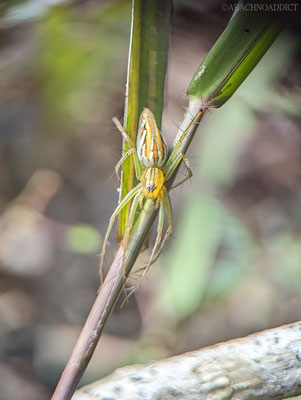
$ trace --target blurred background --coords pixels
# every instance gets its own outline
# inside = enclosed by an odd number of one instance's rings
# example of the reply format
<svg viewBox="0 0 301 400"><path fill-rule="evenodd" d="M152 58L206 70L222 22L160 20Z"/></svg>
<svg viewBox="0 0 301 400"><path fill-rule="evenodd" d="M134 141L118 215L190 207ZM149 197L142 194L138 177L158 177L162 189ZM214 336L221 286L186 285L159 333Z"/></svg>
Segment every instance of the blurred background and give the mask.
<svg viewBox="0 0 301 400"><path fill-rule="evenodd" d="M98 271L99 253L109 218L117 203L118 183L113 168L121 155L121 138L111 120L113 116L122 117L124 100L130 23L130 1L62 0L4 1L0 5L0 356L0 400L49 399L95 298L99 283ZM124 365L159 359L301 319L301 119L300 28L293 25L278 39L249 77L224 107L206 114L188 154L194 174L193 179L171 192L175 227L164 253L152 268L142 286L122 308L118 304L81 384L89 383ZM195 71L226 25L231 15L222 9L220 1L179 1L175 3L162 131L171 146L188 101L184 94ZM117 248L114 232L107 254L107 268ZM149 258L146 250L137 261L138 269Z"/></svg>

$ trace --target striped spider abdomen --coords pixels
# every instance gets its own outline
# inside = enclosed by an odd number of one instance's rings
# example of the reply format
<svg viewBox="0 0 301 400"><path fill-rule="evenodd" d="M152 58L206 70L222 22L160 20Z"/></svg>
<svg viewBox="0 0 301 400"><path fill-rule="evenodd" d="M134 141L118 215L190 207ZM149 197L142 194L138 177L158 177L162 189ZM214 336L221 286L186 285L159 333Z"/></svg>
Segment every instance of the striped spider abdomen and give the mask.
<svg viewBox="0 0 301 400"><path fill-rule="evenodd" d="M139 122L136 147L138 159L144 168L155 167L161 168L165 163L167 159L168 155L168 148L166 143L157 126L154 116L151 111L146 108L145 107L141 114Z"/></svg>

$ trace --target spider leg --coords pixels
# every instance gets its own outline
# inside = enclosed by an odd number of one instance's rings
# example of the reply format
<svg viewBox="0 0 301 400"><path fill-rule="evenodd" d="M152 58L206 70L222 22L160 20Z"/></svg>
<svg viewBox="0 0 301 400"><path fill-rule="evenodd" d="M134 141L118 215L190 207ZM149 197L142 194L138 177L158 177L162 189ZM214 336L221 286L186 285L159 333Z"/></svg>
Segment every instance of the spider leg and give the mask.
<svg viewBox="0 0 301 400"><path fill-rule="evenodd" d="M123 137L125 141L129 144L131 148L135 148L135 147L132 142L131 139L121 124L119 120L115 117L113 117L112 120Z"/></svg>
<svg viewBox="0 0 301 400"><path fill-rule="evenodd" d="M151 265L156 261L157 257L155 258L156 253L159 245L160 245L162 238L163 229L164 221L164 199L163 197L160 201L159 206L159 211L157 229L157 234L154 246L149 260L148 263L144 269L141 277L139 281L139 284L141 281L147 273Z"/></svg>
<svg viewBox="0 0 301 400"><path fill-rule="evenodd" d="M171 189L173 189L178 186L185 182L187 180L191 178L193 174L191 169L190 164L186 155L182 153L179 153L176 157L175 159L168 169L165 174L165 181L168 181L177 167L181 161L183 161L185 165L188 172L188 176L186 177L178 183L170 188Z"/></svg>
<svg viewBox="0 0 301 400"><path fill-rule="evenodd" d="M125 258L129 240L131 232L134 222L137 209L140 202L140 197L142 189L141 187L138 192L136 194L132 202L132 203L128 219L128 221L123 240L124 252L123 259L123 263L125 262Z"/></svg>
<svg viewBox="0 0 301 400"><path fill-rule="evenodd" d="M152 255L153 257L151 261L151 264L155 263L160 255L165 245L165 243L168 238L172 232L173 228L173 217L171 203L170 198L168 192L165 192L162 201L162 206L161 206L166 213L168 222L168 227L166 231L160 247L157 253L157 254Z"/></svg>
<svg viewBox="0 0 301 400"><path fill-rule="evenodd" d="M138 280L138 282L130 291L126 296L122 304L123 305L135 291L147 273L151 265L156 261L157 257L155 259L154 257L162 238L163 227L164 223L164 210L163 199L161 199L159 209L158 221L157 230L157 234L155 244L152 251L150 258L146 266L138 270L138 272L143 271L141 276Z"/></svg>
<svg viewBox="0 0 301 400"><path fill-rule="evenodd" d="M103 274L102 270L105 252L106 252L106 247L108 240L110 234L114 224L116 216L119 214L122 209L137 193L140 189L140 185L138 185L132 189L123 199L118 205L114 211L111 217L110 216L109 224L103 243L101 254L100 268L100 272L101 284L103 281Z"/></svg>
<svg viewBox="0 0 301 400"><path fill-rule="evenodd" d="M126 152L118 162L115 167L115 172L118 179L120 181L119 169L120 169L124 161L128 157L136 151L133 147Z"/></svg>
<svg viewBox="0 0 301 400"><path fill-rule="evenodd" d="M184 183L185 181L190 179L193 175L190 165L190 164L186 155L182 154L182 159L185 165L188 172L188 176L187 176L179 182L174 185L169 188L172 189L173 189Z"/></svg>
<svg viewBox="0 0 301 400"><path fill-rule="evenodd" d="M131 232L134 222L136 212L139 204L141 191L142 190L141 188L139 193L139 190L134 197L132 203L128 219L128 223L124 234L123 243L124 252L123 253L123 262L122 260L123 266L124 266L126 255L129 240ZM123 291L124 291L125 298L121 305L121 307L127 302L129 298L129 294L126 293L126 280L124 280L124 287ZM123 267L123 277L125 277L125 271ZM130 295L132 291L130 289Z"/></svg>
<svg viewBox="0 0 301 400"><path fill-rule="evenodd" d="M135 171L137 179L140 180L141 174L142 174L142 170L141 165L137 156L136 149L131 139L123 127L118 119L114 117L112 120L121 134L123 138L128 144L131 148L126 152L122 158L118 163L115 168L115 172L116 170L118 171L123 161L131 154L133 154ZM116 172L118 179L120 175ZM127 153L130 152L129 154Z"/></svg>
<svg viewBox="0 0 301 400"><path fill-rule="evenodd" d="M142 210L143 207L143 201L144 199L143 190L141 190L139 198L139 205Z"/></svg>
<svg viewBox="0 0 301 400"><path fill-rule="evenodd" d="M144 267L142 276L138 283L140 283L148 271L151 265L155 263L159 257L164 247L166 241L170 235L173 229L173 220L172 209L170 199L168 192L165 192L163 198L161 199L159 211L157 230L157 235L155 243L148 263L145 269ZM163 240L162 239L163 228L164 222L164 215L166 211L168 223L168 227L165 233ZM160 247L158 251L157 250L160 244Z"/></svg>

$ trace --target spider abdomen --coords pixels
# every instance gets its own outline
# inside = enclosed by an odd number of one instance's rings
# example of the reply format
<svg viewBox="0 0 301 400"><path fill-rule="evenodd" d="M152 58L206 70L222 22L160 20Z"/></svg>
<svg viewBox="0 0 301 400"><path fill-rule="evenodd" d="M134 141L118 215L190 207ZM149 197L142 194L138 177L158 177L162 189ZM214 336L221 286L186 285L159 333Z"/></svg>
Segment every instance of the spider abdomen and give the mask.
<svg viewBox="0 0 301 400"><path fill-rule="evenodd" d="M165 191L165 187L164 183L165 179L164 175L161 169L156 167L149 167L144 170L141 177L141 185L142 183L144 197L147 198L154 200L159 199L157 198L162 198Z"/></svg>
<svg viewBox="0 0 301 400"><path fill-rule="evenodd" d="M168 150L167 145L157 126L154 116L150 110L145 107L140 117L137 139L137 155L140 162L144 168L157 167L161 168L165 164L168 154Z"/></svg>

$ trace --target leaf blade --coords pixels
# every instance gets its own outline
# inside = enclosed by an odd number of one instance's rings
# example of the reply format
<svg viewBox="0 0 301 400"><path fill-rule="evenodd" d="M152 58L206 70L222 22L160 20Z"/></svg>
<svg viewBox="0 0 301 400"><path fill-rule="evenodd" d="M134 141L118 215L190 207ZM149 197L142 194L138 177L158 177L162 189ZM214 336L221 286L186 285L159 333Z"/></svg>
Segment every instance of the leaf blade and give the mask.
<svg viewBox="0 0 301 400"><path fill-rule="evenodd" d="M165 77L167 65L168 42L172 7L170 0L162 2L159 0L152 1L134 0L132 10L132 21L127 83L126 98L124 114L124 127L135 144L139 117L142 110L145 107L149 108L154 114L159 127L161 126L164 92ZM135 176L134 165L132 157L124 161L123 167L122 180L120 192L120 200L124 198L129 191L137 184L137 180ZM118 232L117 236L119 243L123 238L128 221L128 217L131 204L129 203L121 212L119 217ZM129 149L128 144L124 143L124 152Z"/></svg>
<svg viewBox="0 0 301 400"><path fill-rule="evenodd" d="M198 69L191 82L187 92L191 102L200 99L206 104L218 107L222 106L233 94L254 68L281 32L282 26L279 19L273 15L264 13L254 12L249 12L244 9L240 9L232 18L222 34L214 45L209 53Z"/></svg>

